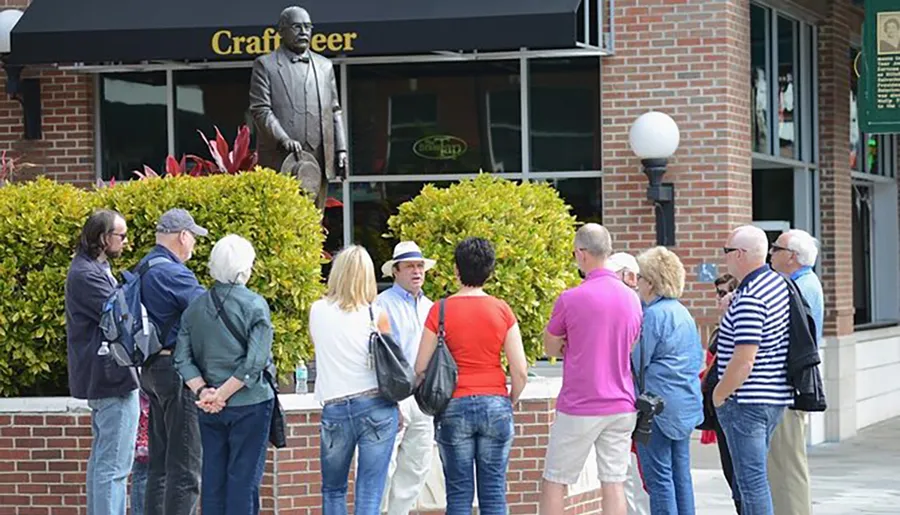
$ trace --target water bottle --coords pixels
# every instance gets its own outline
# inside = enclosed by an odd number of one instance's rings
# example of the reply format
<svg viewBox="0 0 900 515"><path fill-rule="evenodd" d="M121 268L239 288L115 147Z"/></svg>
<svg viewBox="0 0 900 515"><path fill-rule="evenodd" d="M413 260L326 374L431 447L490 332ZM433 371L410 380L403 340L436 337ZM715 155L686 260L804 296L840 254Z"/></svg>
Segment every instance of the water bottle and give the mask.
<svg viewBox="0 0 900 515"><path fill-rule="evenodd" d="M97 355L100 356L104 356L110 354L109 342L105 341L101 341L101 346L98 350Z"/></svg>
<svg viewBox="0 0 900 515"><path fill-rule="evenodd" d="M304 394L308 393L308 370L303 360L301 360L296 369L295 374L295 394Z"/></svg>

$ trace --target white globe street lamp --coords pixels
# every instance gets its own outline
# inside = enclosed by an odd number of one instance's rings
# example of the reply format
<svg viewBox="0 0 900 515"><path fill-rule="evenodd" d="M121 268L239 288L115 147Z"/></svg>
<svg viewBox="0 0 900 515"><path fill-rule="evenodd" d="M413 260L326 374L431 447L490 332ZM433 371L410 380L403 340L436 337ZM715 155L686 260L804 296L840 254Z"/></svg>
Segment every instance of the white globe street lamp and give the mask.
<svg viewBox="0 0 900 515"><path fill-rule="evenodd" d="M11 50L11 32L13 28L22 16L23 12L16 9L9 9L0 11L0 54L8 54Z"/></svg>
<svg viewBox="0 0 900 515"><path fill-rule="evenodd" d="M676 152L680 142L680 133L677 125L672 118L662 112L650 111L640 116L632 125L629 135L629 142L632 150L641 160L643 171L648 179L647 198L654 203L656 215L656 223L657 245L675 246L674 207L674 183L662 183L662 178L666 171L667 160Z"/></svg>

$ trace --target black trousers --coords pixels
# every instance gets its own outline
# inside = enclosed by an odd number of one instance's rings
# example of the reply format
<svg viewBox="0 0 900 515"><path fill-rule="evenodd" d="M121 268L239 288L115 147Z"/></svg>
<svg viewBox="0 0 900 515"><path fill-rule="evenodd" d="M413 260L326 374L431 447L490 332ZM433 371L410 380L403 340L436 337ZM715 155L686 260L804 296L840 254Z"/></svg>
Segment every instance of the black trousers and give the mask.
<svg viewBox="0 0 900 515"><path fill-rule="evenodd" d="M735 491L737 487L734 476L734 470L732 461L725 434L717 420L715 430L717 441L717 446L719 451L721 466L727 482L732 492L732 498L735 499L735 504L738 515L741 514L740 502L736 500Z"/></svg>
<svg viewBox="0 0 900 515"><path fill-rule="evenodd" d="M202 458L202 450L198 419L198 411L194 396L175 369L172 355L156 355L148 360L142 370L141 387L150 399L149 426L149 470L146 488L145 515L196 515L199 505Z"/></svg>

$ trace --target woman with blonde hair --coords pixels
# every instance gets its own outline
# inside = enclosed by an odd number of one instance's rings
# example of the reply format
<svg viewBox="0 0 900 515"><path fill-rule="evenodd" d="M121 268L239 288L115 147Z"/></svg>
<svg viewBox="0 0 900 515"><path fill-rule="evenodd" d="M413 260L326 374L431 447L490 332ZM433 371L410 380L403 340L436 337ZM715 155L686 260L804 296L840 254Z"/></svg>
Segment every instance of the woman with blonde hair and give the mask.
<svg viewBox="0 0 900 515"><path fill-rule="evenodd" d="M323 406L320 431L320 456L324 515L345 514L349 469L354 454L358 449L355 481L355 515L379 515L382 496L398 427L399 415L397 404L380 396L374 367L369 355L369 336L375 327L382 333L390 333L388 315L375 304L377 292L373 262L367 251L361 246L349 246L339 253L334 260L329 276L326 296L313 304L310 311L310 333L315 349L317 372L315 383L315 397Z"/></svg>
<svg viewBox="0 0 900 515"><path fill-rule="evenodd" d="M643 372L643 392L655 394L663 399L665 407L653 420L651 437L647 444L637 443L638 454L650 497L651 513L655 515L691 515L695 513L690 464L690 436L694 428L703 420L702 401L699 376L703 366L703 351L696 323L685 306L678 300L682 295L685 282L685 269L678 256L664 247L655 247L639 255L637 259L640 270L637 286L644 308L641 338L631 354L636 381Z"/></svg>

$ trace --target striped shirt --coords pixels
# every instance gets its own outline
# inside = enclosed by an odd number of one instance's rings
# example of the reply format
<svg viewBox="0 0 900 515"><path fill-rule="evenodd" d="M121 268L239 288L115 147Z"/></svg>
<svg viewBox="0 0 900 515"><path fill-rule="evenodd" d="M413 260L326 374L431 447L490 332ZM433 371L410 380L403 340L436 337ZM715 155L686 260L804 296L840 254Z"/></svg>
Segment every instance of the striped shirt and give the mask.
<svg viewBox="0 0 900 515"><path fill-rule="evenodd" d="M793 388L787 383L786 364L788 354L790 314L789 291L783 278L767 265L749 274L739 286L721 323L718 339L717 367L720 378L722 377L737 345L755 345L759 347L751 373L742 386L735 391L734 397L738 403L747 404L791 405L793 401Z"/></svg>

